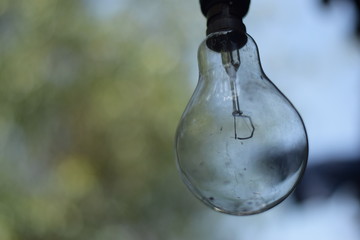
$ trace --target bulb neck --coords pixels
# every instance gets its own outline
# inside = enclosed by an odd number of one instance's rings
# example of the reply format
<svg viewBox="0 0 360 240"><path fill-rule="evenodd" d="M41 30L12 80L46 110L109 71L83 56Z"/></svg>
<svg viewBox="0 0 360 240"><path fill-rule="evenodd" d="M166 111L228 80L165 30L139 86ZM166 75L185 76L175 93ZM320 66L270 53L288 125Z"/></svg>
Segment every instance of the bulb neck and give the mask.
<svg viewBox="0 0 360 240"><path fill-rule="evenodd" d="M200 0L201 10L204 15L207 19L207 28L206 33L208 37L214 33L227 31L232 32L231 48L227 49L223 47L230 44L223 44L219 42L225 39L212 39L211 41L212 43L207 46L214 51L229 51L234 50L234 46L237 50L238 49L245 45L247 40L246 33L246 28L244 24L242 19L247 13L249 8L250 0ZM220 50L219 45L223 45Z"/></svg>

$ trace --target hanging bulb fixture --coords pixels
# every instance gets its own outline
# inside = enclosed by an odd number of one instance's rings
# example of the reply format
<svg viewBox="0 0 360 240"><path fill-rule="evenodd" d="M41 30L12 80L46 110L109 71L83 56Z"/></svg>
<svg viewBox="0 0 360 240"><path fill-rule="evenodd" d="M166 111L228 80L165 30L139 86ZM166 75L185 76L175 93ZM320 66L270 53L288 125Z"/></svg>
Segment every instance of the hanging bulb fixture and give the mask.
<svg viewBox="0 0 360 240"><path fill-rule="evenodd" d="M242 19L248 11L250 0L200 0L202 12L207 18L207 36L198 49L198 56L200 76L196 89L181 118L176 135L176 153L178 169L184 182L193 194L208 206L217 211L234 215L249 215L266 211L284 200L293 190L304 172L308 156L308 143L305 127L299 114L291 103L267 77L261 67L256 43L246 32Z"/></svg>

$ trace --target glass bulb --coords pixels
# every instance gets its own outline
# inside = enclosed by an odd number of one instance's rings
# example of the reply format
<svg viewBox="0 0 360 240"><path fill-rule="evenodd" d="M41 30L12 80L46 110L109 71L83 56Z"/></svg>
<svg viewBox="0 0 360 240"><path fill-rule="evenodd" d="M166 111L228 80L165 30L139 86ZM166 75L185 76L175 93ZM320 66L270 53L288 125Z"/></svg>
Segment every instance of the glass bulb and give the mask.
<svg viewBox="0 0 360 240"><path fill-rule="evenodd" d="M290 102L266 76L261 67L256 44L252 38L246 34L244 43L238 43L236 33L232 31L225 31L211 34L201 44L198 51L198 56L200 76L196 89L181 118L176 135L176 152L178 168L184 182L193 194L208 206L217 211L234 215L249 215L259 213L269 209L281 202L290 194L301 177L305 169L308 156L308 143L305 127L301 118L297 111Z"/></svg>

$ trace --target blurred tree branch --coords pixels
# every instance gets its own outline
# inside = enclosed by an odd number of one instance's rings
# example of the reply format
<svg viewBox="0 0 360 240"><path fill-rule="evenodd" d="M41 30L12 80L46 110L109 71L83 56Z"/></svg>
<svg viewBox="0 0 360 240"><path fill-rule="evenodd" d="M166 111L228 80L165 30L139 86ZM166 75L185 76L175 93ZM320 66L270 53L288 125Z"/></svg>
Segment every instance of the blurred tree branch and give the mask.
<svg viewBox="0 0 360 240"><path fill-rule="evenodd" d="M360 41L360 0L340 0L343 1L347 1L351 3L354 7L356 10L355 27L355 33ZM332 2L337 1L341 1L339 0L322 0L322 1L325 5L329 5Z"/></svg>

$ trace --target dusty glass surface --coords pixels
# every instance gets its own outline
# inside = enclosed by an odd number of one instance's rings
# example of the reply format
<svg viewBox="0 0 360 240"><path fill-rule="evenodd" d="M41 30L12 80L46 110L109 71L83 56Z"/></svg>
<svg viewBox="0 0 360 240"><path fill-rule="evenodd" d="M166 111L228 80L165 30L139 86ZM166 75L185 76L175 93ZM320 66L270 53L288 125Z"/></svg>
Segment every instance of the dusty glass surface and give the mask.
<svg viewBox="0 0 360 240"><path fill-rule="evenodd" d="M264 211L279 203L289 195L302 175L306 166L308 154L308 145L306 131L302 120L296 109L290 102L265 75L261 67L256 44L248 34L246 44L239 49L232 49L228 51L214 51L209 48L209 38L226 37L229 32L221 32L209 36L199 47L198 55L200 75L197 87L181 118L176 137L176 151L178 167L184 182L192 192L204 203L217 211L235 215L249 215Z"/></svg>

